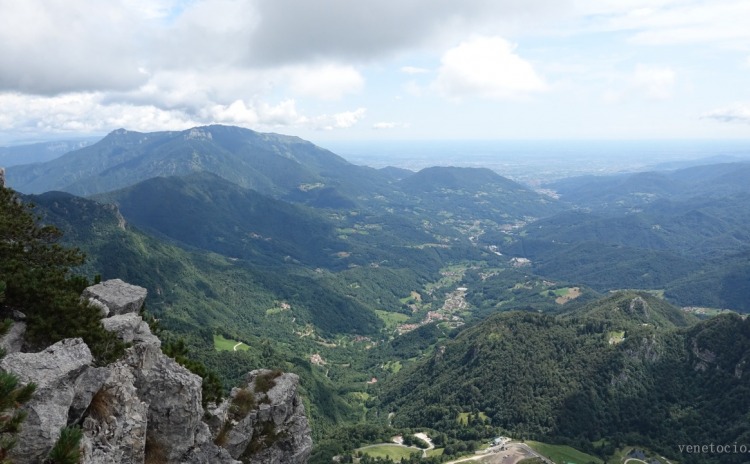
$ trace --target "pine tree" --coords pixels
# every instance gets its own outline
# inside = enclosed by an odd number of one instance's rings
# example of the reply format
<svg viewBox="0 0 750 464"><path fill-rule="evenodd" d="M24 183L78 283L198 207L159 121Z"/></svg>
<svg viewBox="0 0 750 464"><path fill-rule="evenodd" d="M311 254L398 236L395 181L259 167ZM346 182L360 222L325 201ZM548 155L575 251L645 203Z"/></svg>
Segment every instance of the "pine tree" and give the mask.
<svg viewBox="0 0 750 464"><path fill-rule="evenodd" d="M60 435L56 443L45 462L45 464L79 464L81 455L80 444L83 434L82 430L78 427L63 427L61 431Z"/></svg>
<svg viewBox="0 0 750 464"><path fill-rule="evenodd" d="M24 204L12 190L0 187L0 280L5 283L5 302L1 304L7 309L19 309L28 316L27 341L41 348L65 338L81 337L88 345L99 364L106 364L121 355L124 346L115 335L105 331L101 323L99 310L80 301L81 278L70 275L70 269L83 263L84 256L81 250L63 247L58 243L62 234L56 227L40 224L40 219L32 214L33 206Z"/></svg>

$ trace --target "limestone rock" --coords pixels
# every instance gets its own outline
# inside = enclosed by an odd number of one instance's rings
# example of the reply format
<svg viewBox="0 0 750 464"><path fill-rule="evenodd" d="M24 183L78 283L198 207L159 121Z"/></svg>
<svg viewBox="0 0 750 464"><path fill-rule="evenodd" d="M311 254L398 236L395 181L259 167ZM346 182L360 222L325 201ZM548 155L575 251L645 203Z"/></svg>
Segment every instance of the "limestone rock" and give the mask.
<svg viewBox="0 0 750 464"><path fill-rule="evenodd" d="M119 338L127 343L141 343L154 344L160 347L160 340L152 334L148 325L141 316L135 313L128 313L126 314L116 315L108 318L102 319L102 324L106 330L116 333Z"/></svg>
<svg viewBox="0 0 750 464"><path fill-rule="evenodd" d="M7 333L0 338L0 348L4 350L6 354L21 352L24 342L24 336L26 329L26 324L23 322L14 322Z"/></svg>
<svg viewBox="0 0 750 464"><path fill-rule="evenodd" d="M204 423L200 423L196 432L196 446L188 452L182 461L183 464L241 464L241 461L234 460L227 450L214 444L208 425Z"/></svg>
<svg viewBox="0 0 750 464"><path fill-rule="evenodd" d="M90 405L93 397L102 387L110 374L109 370L103 367L99 368L90 367L82 372L74 381L74 397L68 412L68 425L78 423L83 417Z"/></svg>
<svg viewBox="0 0 750 464"><path fill-rule="evenodd" d="M41 462L59 437L60 429L68 424L68 414L76 396L76 380L88 371L93 360L89 349L81 338L63 340L38 353L15 353L8 355L0 361L0 368L8 372L13 372L22 383L34 382L38 386L33 397L24 407L28 414L18 438L18 443L12 451L11 459L18 464L28 464Z"/></svg>
<svg viewBox="0 0 750 464"><path fill-rule="evenodd" d="M203 415L202 398L202 379L162 353L158 347L141 344L130 349L126 360L133 370L138 397L148 405L147 419L148 423L147 443L151 448L160 450L167 462L178 462L196 443L196 431Z"/></svg>
<svg viewBox="0 0 750 464"><path fill-rule="evenodd" d="M234 458L242 458L244 462L276 464L302 464L307 462L312 449L310 430L302 402L298 394L299 378L294 374L286 373L273 377L273 385L267 392L259 391L256 387L256 379L260 376L270 376L271 370L256 370L247 375L245 389L253 393L256 406L243 417L236 417L231 413L232 404L242 389L234 388L229 399L209 412L207 421L215 435L222 434L221 442Z"/></svg>
<svg viewBox="0 0 750 464"><path fill-rule="evenodd" d="M81 443L83 464L126 464L152 462L195 464L240 464L239 457L244 463L299 464L306 463L312 447L309 426L297 391L300 379L295 375L261 370L248 373L245 387L255 398L239 416L229 400L205 412L202 406L202 379L162 353L159 340L137 313L142 306L147 290L116 280L111 280L88 288L82 297L102 306L112 316L101 320L104 327L132 345L121 359L105 367L94 367L92 354L82 339L63 340L38 353L18 353L23 343L24 322L16 322L9 333L0 341L10 353L0 361L0 369L14 373L22 383L34 382L37 386L36 393L24 407L28 414L10 459L19 464L42 463L59 437L60 429L68 425L81 425L84 433ZM273 377L263 391L256 391L259 376ZM224 448L213 441L223 431ZM235 389L232 394L236 397L242 389Z"/></svg>
<svg viewBox="0 0 750 464"><path fill-rule="evenodd" d="M83 464L116 464L143 463L145 458L148 405L139 399L135 385L135 378L130 366L119 360L108 367L109 377L93 399L83 422L84 437L82 441L84 453Z"/></svg>
<svg viewBox="0 0 750 464"><path fill-rule="evenodd" d="M93 305L101 307L102 303L109 311L106 315L118 315L127 313L138 312L141 308L147 295L147 291L145 288L129 284L119 279L111 279L86 288L81 297L88 299Z"/></svg>

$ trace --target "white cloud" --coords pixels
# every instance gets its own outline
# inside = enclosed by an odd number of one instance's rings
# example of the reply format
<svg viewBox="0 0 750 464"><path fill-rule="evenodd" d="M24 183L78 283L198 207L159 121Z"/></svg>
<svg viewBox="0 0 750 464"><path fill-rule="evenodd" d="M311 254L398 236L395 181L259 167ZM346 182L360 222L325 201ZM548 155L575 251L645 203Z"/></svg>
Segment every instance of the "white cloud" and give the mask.
<svg viewBox="0 0 750 464"><path fill-rule="evenodd" d="M670 98L673 94L676 77L675 71L668 67L638 64L633 75L633 85L638 89L645 93L646 96L651 99L662 100Z"/></svg>
<svg viewBox="0 0 750 464"><path fill-rule="evenodd" d="M409 66L405 66L400 69L403 73L411 75L422 74L428 73L431 71L428 69L419 67Z"/></svg>
<svg viewBox="0 0 750 464"><path fill-rule="evenodd" d="M346 94L355 93L361 90L364 85L364 77L352 66L346 66L331 64L319 66L307 66L295 67L289 70L290 89L297 95L311 97L326 100L334 100L339 99Z"/></svg>
<svg viewBox="0 0 750 464"><path fill-rule="evenodd" d="M359 108L352 111L347 111L330 115L321 115L307 121L307 126L317 130L324 130L328 131L336 129L346 129L352 127L365 117L366 112L366 108Z"/></svg>
<svg viewBox="0 0 750 464"><path fill-rule="evenodd" d="M446 51L442 58L438 76L433 86L444 96L456 99L471 97L506 99L546 90L547 86L531 65L514 52L516 47L501 37L476 37Z"/></svg>
<svg viewBox="0 0 750 464"><path fill-rule="evenodd" d="M575 6L575 14L584 20L584 28L590 31L604 32L623 31L629 34L629 41L634 44L647 45L689 44L694 43L736 43L743 42L746 46L750 40L750 30L747 26L747 19L750 14L750 2L744 0L578 0Z"/></svg>
<svg viewBox="0 0 750 464"><path fill-rule="evenodd" d="M381 121L383 122L378 122L372 125L372 129L377 130L390 130L400 128L407 128L409 125L405 123L385 121Z"/></svg>
<svg viewBox="0 0 750 464"><path fill-rule="evenodd" d="M182 109L166 109L151 105L109 101L101 92L86 93L71 93L60 96L30 96L17 93L0 93L0 132L19 134L30 137L46 134L101 134L121 127L136 131L181 130L199 125L218 123L237 125L260 130L268 130L276 128L305 128L330 130L350 128L362 119L367 111L363 108L332 114L307 116L298 111L294 100L288 99L274 105L263 101L249 101L237 100L228 104L214 104L193 112Z"/></svg>
<svg viewBox="0 0 750 464"><path fill-rule="evenodd" d="M3 110L0 120L0 130L33 135L45 133L99 133L122 127L140 131L163 130L175 130L197 125L198 121L179 111L169 111L146 105L113 104L109 105L102 104L102 93L81 93L50 97L24 95L16 93L0 93L0 106Z"/></svg>
<svg viewBox="0 0 750 464"><path fill-rule="evenodd" d="M702 115L702 118L711 119L722 122L736 122L750 124L750 104L735 104L735 105L723 108L713 110Z"/></svg>

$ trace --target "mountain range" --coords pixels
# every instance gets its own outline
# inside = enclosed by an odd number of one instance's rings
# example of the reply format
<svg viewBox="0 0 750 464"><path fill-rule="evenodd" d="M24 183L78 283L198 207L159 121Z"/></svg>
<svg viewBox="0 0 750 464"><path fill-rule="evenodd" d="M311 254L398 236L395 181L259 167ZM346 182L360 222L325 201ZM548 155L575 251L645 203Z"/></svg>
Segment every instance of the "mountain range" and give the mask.
<svg viewBox="0 0 750 464"><path fill-rule="evenodd" d="M242 373L261 367L288 369L300 375L317 445L312 462L326 462L374 439L428 427L451 454L473 442L502 434L567 443L604 458L623 445L640 445L685 462L700 462L669 449L669 444L711 439L736 440L748 437L744 366L750 354L747 320L731 312L703 321L672 305L708 307L702 317L723 308L750 313L749 163L698 166L680 170L566 179L547 186L544 195L485 168L432 167L416 172L393 167L376 169L359 166L301 139L225 126L206 126L178 132L141 133L117 130L98 142L43 163L9 167L6 179L35 207L43 222L59 226L66 242L87 252L88 262L73 272L125 280L149 289L148 313L158 318L164 340L183 340L193 356L218 373L227 388L239 382Z"/></svg>

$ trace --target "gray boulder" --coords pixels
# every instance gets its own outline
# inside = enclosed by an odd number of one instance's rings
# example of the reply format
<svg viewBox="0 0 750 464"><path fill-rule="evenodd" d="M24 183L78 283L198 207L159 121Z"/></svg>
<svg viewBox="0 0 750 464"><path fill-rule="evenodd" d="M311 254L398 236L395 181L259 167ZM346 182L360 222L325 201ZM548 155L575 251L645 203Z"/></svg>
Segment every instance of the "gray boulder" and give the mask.
<svg viewBox="0 0 750 464"><path fill-rule="evenodd" d="M81 338L63 340L38 353L13 353L0 360L0 368L7 372L13 372L23 384L34 382L37 386L36 392L30 401L24 407L28 415L18 436L18 443L11 453L11 459L18 464L28 464L41 462L59 437L60 430L68 424L69 411L77 395L76 388L92 390L92 386L78 380L83 377L96 382L96 376L86 376L87 371L91 369L92 356L89 349Z"/></svg>
<svg viewBox="0 0 750 464"><path fill-rule="evenodd" d="M145 344L138 344L128 350L128 354L124 360L130 367L134 375L138 397L148 405L147 420L148 424L147 447L162 455L167 462L179 462L196 444L196 432L203 416L202 397L202 379L162 353L158 347Z"/></svg>
<svg viewBox="0 0 750 464"><path fill-rule="evenodd" d="M24 342L24 335L26 331L26 322L15 321L11 326L8 332L0 338L0 349L4 350L6 354L19 352L22 350Z"/></svg>
<svg viewBox="0 0 750 464"><path fill-rule="evenodd" d="M145 288L129 284L119 279L111 279L86 288L81 296L85 299L88 299L91 304L102 309L104 316L137 312L141 309L147 295L147 291ZM105 306L108 312L103 311Z"/></svg>
<svg viewBox="0 0 750 464"><path fill-rule="evenodd" d="M133 313L126 313L102 319L102 324L106 330L116 333L119 338L127 343L143 343L160 346L160 340L150 332L150 328L140 315Z"/></svg>

